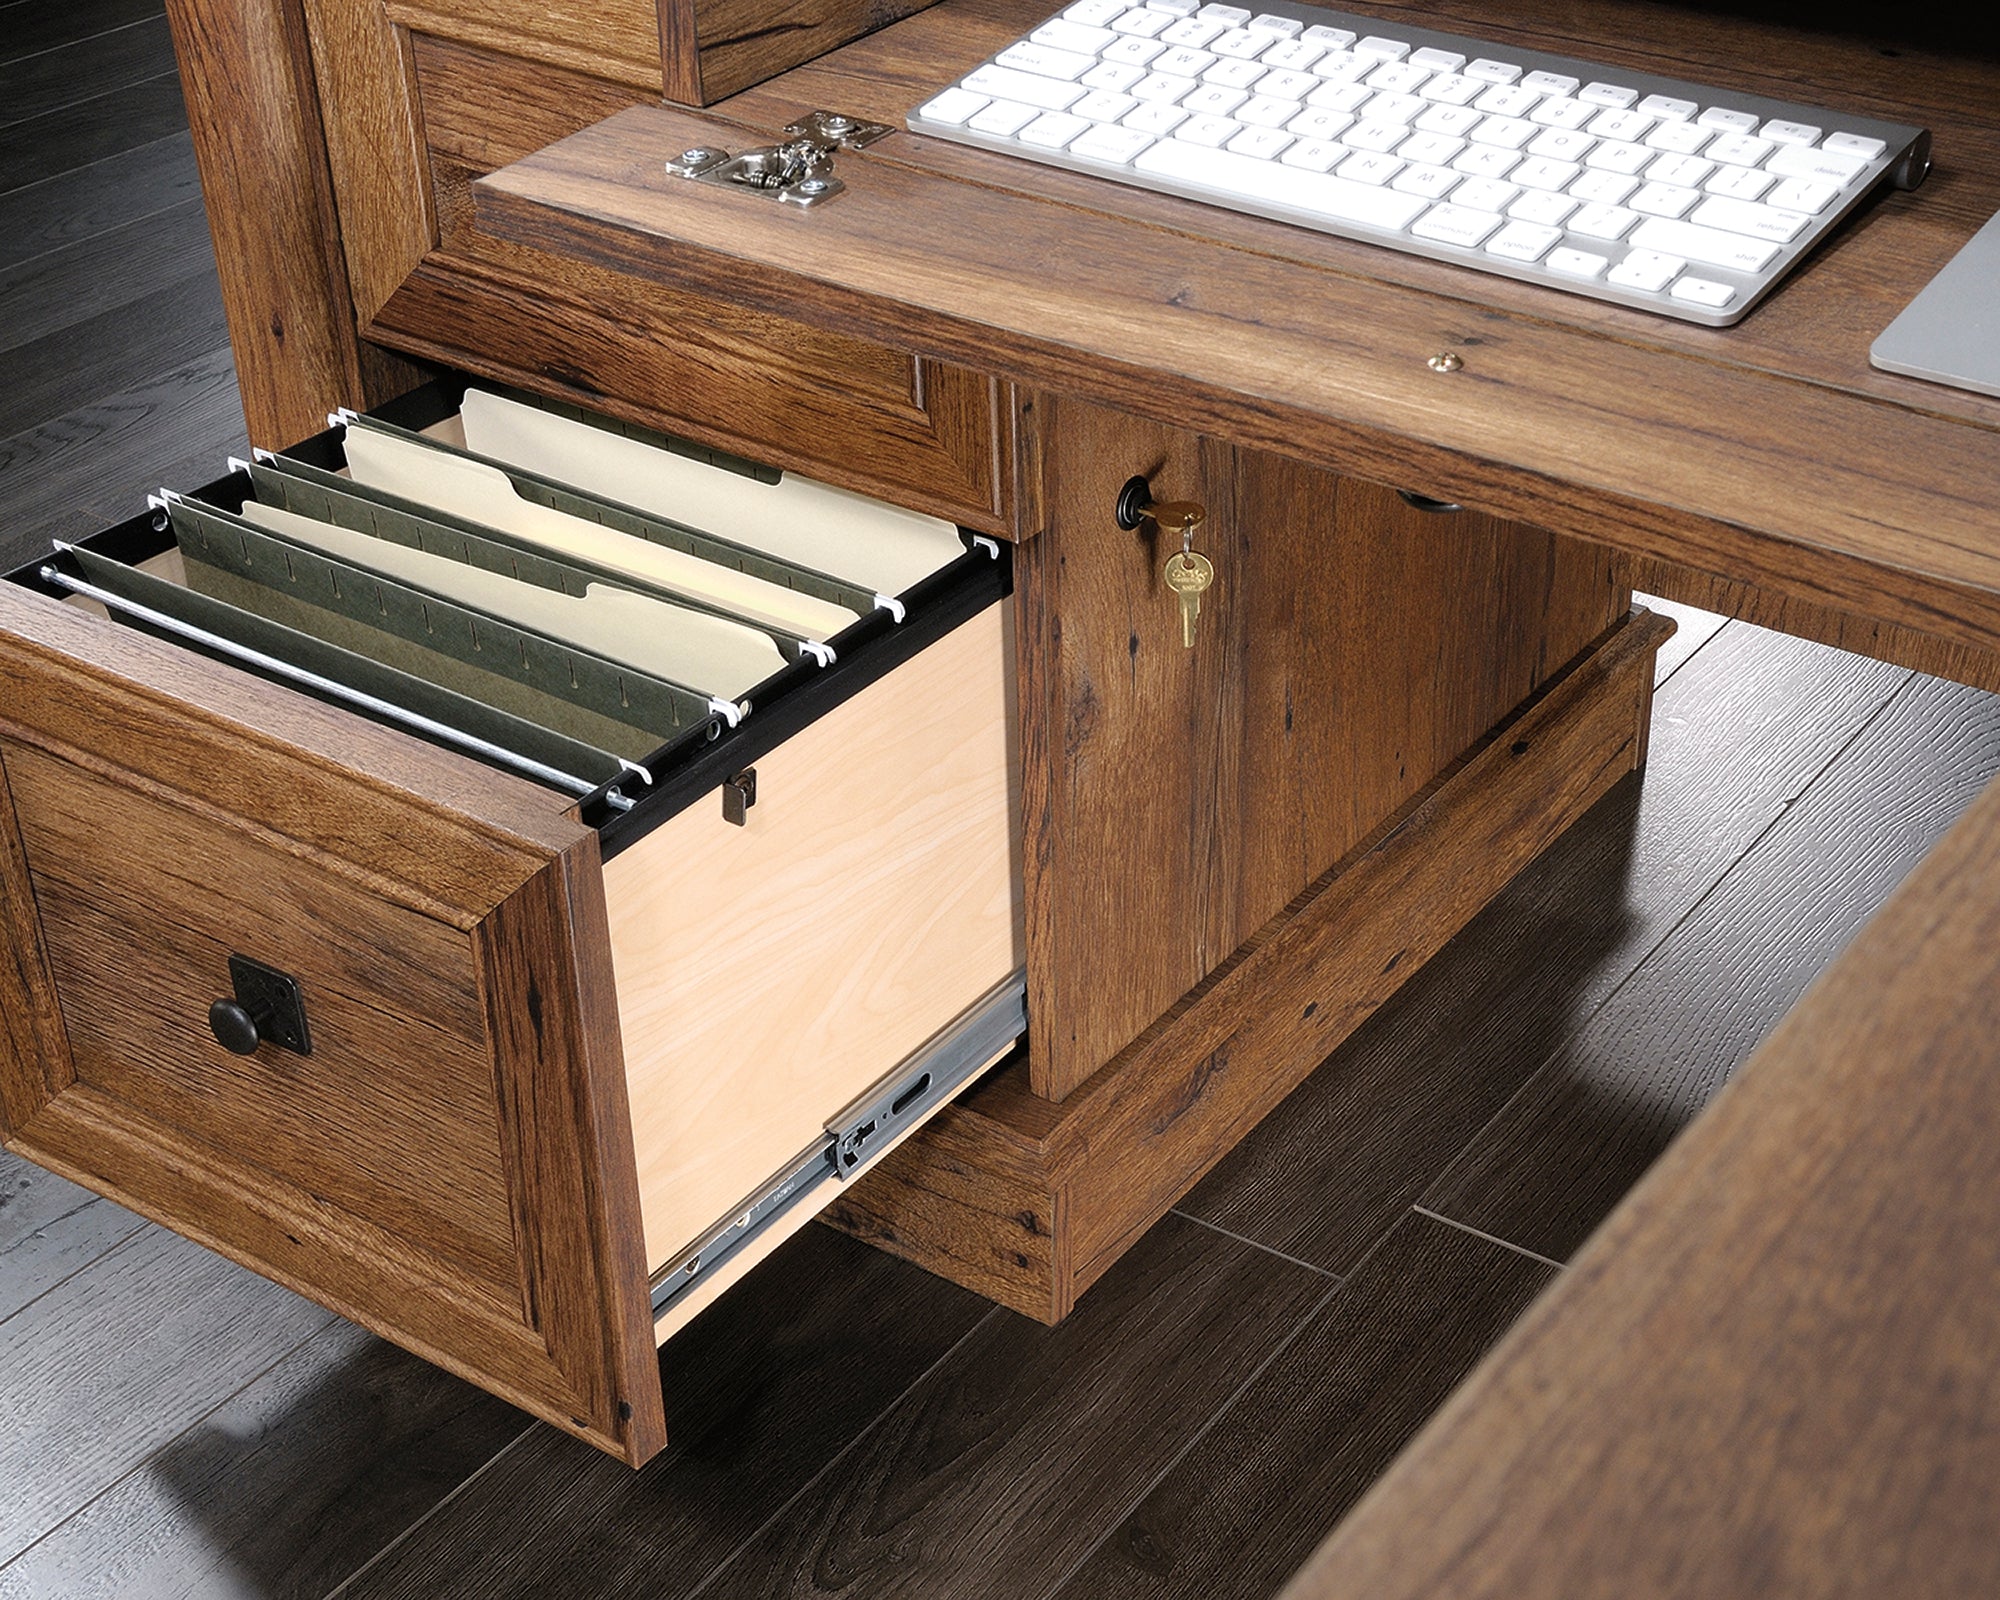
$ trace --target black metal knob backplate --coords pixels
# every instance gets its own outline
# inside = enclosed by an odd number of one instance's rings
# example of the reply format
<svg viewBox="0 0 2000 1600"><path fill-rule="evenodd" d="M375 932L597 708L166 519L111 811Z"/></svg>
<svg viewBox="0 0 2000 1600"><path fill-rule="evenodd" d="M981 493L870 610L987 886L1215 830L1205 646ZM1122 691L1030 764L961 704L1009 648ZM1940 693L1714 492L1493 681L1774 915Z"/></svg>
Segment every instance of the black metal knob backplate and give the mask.
<svg viewBox="0 0 2000 1600"><path fill-rule="evenodd" d="M209 1027L217 1042L233 1053L245 1056L254 1055L261 1041L258 1021L246 1007L232 998L220 998L211 1004L208 1014Z"/></svg>

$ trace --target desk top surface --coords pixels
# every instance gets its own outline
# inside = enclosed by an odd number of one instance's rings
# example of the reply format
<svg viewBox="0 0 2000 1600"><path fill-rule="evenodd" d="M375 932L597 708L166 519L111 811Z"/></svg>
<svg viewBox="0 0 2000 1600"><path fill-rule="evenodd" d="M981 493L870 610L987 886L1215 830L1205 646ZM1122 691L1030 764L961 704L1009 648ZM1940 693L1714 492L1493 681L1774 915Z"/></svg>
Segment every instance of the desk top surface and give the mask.
<svg viewBox="0 0 2000 1600"><path fill-rule="evenodd" d="M1649 5L1573 0L1375 8L1463 32L1918 123L1935 133L1936 170L1918 192L1879 194L1740 325L1716 331L900 132L840 166L850 188L835 204L805 212L666 177L660 163L692 142L749 144L814 104L899 123L904 112L1046 14L1048 0L950 0L701 113L656 106L629 110L481 181L476 204L493 231L982 368L1034 387L1070 390L1182 424L1960 642L2000 647L2000 400L1877 371L1868 345L1989 216L2000 210L2000 61L1933 57ZM1445 377L1426 362L1448 348L1465 364Z"/></svg>

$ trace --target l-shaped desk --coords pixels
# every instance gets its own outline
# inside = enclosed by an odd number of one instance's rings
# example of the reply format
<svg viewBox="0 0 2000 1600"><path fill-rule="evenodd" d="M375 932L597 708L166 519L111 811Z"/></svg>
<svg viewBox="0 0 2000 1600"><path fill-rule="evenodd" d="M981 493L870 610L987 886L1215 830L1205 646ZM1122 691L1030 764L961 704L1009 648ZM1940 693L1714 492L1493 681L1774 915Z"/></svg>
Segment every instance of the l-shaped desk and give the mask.
<svg viewBox="0 0 2000 1600"><path fill-rule="evenodd" d="M1712 331L899 133L838 161L847 192L810 213L669 177L664 162L690 145L756 145L814 106L889 123L1037 20L1044 0L950 0L863 34L884 9L828 5L790 31L762 28L749 4L620 4L588 35L506 5L306 4L302 26L284 5L174 3L254 439L281 444L327 404L393 393L414 356L471 364L506 342L505 372L568 394L621 394L673 372L582 311L608 280L648 284L656 306L706 307L687 326L744 439L780 404L801 428L791 463L867 488L870 464L816 457L812 422L885 405L861 380L849 401L818 383L769 401L742 353L774 325L799 330L783 354L807 363L880 347L916 356L922 427L882 424L880 478L933 485L959 519L1021 537L1052 516L1019 470L1023 438L1063 448L1030 396L1377 483L1540 529L1610 562L1610 583L1637 587L1990 688L2000 688L2000 401L1874 371L1868 344L2000 204L2000 64L1792 31L1727 15L1605 0L1375 6L1381 16L1901 120L1934 132L1936 170L1919 191L1877 196L1739 327ZM1295 1584L1295 1596L1992 1592L2000 1579L1989 1497L2000 1476L2000 1144L1990 1072L2000 980L2000 795L1988 793L1364 1502ZM984 391L1008 397L1011 466L964 424ZM1033 1089L1058 1104L1100 1056L1037 1058ZM546 286L512 302L492 285L537 263ZM261 49L289 65L275 80L231 74ZM472 330L454 344L437 331L454 309ZM1084 1266L1041 1309L1061 1314Z"/></svg>

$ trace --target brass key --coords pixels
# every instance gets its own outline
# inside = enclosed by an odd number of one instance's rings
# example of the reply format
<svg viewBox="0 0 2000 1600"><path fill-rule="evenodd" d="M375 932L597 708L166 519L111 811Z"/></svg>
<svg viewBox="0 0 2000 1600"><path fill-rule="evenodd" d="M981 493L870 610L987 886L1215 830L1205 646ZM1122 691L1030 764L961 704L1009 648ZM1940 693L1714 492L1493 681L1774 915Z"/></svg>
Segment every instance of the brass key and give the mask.
<svg viewBox="0 0 2000 1600"><path fill-rule="evenodd" d="M1165 583L1179 598L1182 616L1184 647L1192 649L1195 643L1195 628L1201 605L1201 596L1214 582L1214 568L1207 558L1191 550L1184 550L1171 555L1165 564L1163 575Z"/></svg>

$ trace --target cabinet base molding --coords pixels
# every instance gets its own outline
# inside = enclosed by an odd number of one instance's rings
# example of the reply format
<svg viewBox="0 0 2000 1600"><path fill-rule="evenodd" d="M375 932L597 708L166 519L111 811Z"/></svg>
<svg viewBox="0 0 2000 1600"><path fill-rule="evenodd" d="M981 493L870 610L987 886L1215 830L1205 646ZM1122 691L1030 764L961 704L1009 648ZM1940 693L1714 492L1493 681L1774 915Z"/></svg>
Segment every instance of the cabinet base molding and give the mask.
<svg viewBox="0 0 2000 1600"><path fill-rule="evenodd" d="M825 1214L830 1224L1046 1323L1058 1322L1133 1243L1513 878L1626 774L1643 765L1656 652L1674 625L1637 609L1254 935L1222 967L1060 1103L1034 1095L1020 1058L938 1117Z"/></svg>

